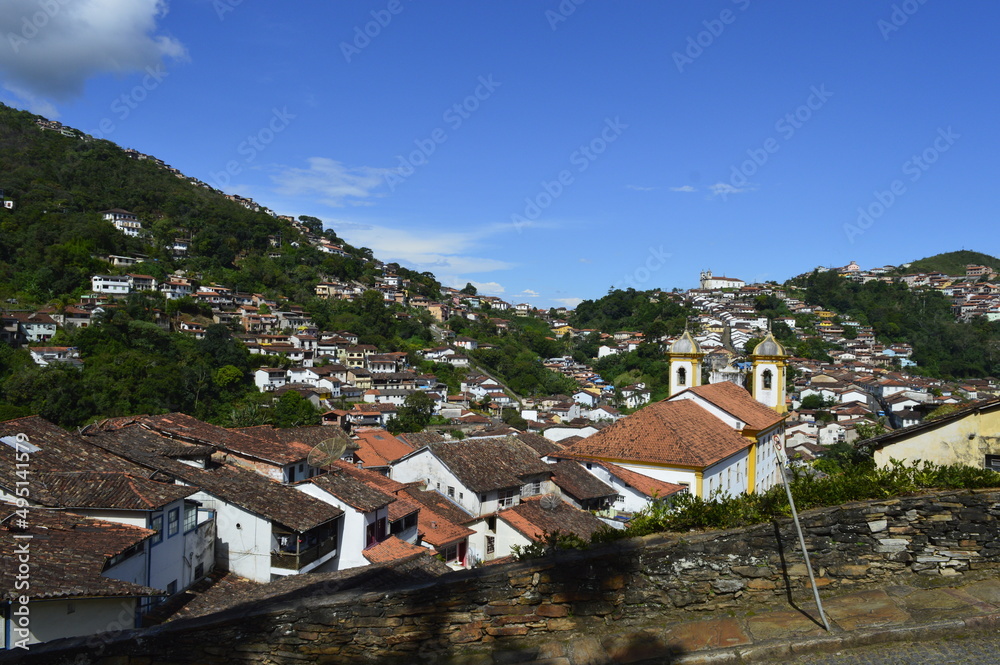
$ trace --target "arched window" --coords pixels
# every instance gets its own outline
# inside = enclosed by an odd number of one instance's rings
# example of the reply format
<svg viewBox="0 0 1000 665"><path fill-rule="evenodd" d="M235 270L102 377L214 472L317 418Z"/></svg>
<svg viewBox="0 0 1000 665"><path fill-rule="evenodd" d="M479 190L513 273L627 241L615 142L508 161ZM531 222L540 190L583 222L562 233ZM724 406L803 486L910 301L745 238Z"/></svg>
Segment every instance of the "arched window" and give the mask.
<svg viewBox="0 0 1000 665"><path fill-rule="evenodd" d="M687 381L687 375L686 368L682 367L677 370L677 381L678 385L682 386L686 385Z"/></svg>
<svg viewBox="0 0 1000 665"><path fill-rule="evenodd" d="M762 375L763 389L767 390L772 388L772 383L773 375L770 369L765 369Z"/></svg>

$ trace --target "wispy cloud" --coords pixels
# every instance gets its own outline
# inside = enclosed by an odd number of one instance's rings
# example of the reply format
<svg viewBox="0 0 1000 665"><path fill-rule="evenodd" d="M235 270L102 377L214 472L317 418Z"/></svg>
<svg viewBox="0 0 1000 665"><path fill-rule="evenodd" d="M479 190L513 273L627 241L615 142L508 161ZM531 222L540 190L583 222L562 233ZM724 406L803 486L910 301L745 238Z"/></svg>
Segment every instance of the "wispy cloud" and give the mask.
<svg viewBox="0 0 1000 665"><path fill-rule="evenodd" d="M36 109L55 116L54 102L65 102L80 96L84 91L86 82L96 76L109 73L123 75L158 65L166 59L181 60L187 57L186 47L174 37L160 33L158 23L167 14L167 2L163 0L81 0L40 3L36 0L5 0L0 5L0 31L4 44L0 51L0 67L4 80L3 87Z"/></svg>
<svg viewBox="0 0 1000 665"><path fill-rule="evenodd" d="M670 187L668 191L677 192L683 192L688 193L697 191L696 188L690 185L683 185L685 186Z"/></svg>
<svg viewBox="0 0 1000 665"><path fill-rule="evenodd" d="M464 287L468 275L509 269L516 267L514 263L486 256L479 256L477 251L488 245L487 240L501 232L512 232L510 225L493 225L461 231L444 231L432 228L402 228L393 224L371 224L350 220L335 219L326 221L338 234L353 245L370 248L376 256L385 261L397 262L419 271L431 271L445 283L457 283Z"/></svg>
<svg viewBox="0 0 1000 665"><path fill-rule="evenodd" d="M539 295L539 293L531 289L526 289L517 295L523 298L537 298Z"/></svg>
<svg viewBox="0 0 1000 665"><path fill-rule="evenodd" d="M725 198L730 195L743 193L756 190L755 188L750 186L739 188L727 183L719 182L710 186L709 189L713 196Z"/></svg>
<svg viewBox="0 0 1000 665"><path fill-rule="evenodd" d="M630 185L626 185L626 188L635 191L647 192L656 190L659 187L651 186L641 186L629 184Z"/></svg>
<svg viewBox="0 0 1000 665"><path fill-rule="evenodd" d="M584 299L573 297L568 298L554 298L555 302L557 302L570 309L577 307Z"/></svg>
<svg viewBox="0 0 1000 665"><path fill-rule="evenodd" d="M580 258L577 260L581 263L592 263L592 260L588 258Z"/></svg>
<svg viewBox="0 0 1000 665"><path fill-rule="evenodd" d="M280 194L291 196L318 196L318 202L334 207L371 205L370 198L379 196L376 190L384 184L384 177L391 169L364 166L350 167L330 158L318 157L307 158L308 168L281 166L270 176Z"/></svg>

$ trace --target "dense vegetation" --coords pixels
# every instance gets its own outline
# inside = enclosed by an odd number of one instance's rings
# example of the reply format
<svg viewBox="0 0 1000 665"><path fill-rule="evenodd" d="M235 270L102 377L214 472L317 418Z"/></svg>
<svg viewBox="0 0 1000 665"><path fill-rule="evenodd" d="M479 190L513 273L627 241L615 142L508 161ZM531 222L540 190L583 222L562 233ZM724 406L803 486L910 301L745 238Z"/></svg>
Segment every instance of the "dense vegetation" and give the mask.
<svg viewBox="0 0 1000 665"><path fill-rule="evenodd" d="M560 357L568 352L568 341L553 338L548 326L543 320L532 317L513 317L507 320L509 328L502 333L492 320L470 321L456 316L446 322L449 329L458 334L475 338L481 344L491 345L496 348L482 348L469 352L470 356L475 362L508 386L517 395L523 397L572 392L576 387L575 382L563 375L550 370L542 365L542 358Z"/></svg>
<svg viewBox="0 0 1000 665"><path fill-rule="evenodd" d="M914 350L913 360L918 363L919 371L931 376L946 378L984 377L1000 375L1000 323L978 320L968 323L956 321L949 299L940 292L927 289L910 289L905 284L876 281L861 284L842 278L832 271L814 273L802 279L806 303L821 306L857 320L862 325L872 326L877 339L889 343L910 343Z"/></svg>
<svg viewBox="0 0 1000 665"><path fill-rule="evenodd" d="M32 114L0 106L0 190L16 204L14 210L0 210L0 296L37 304L62 296L77 296L89 288L91 274L118 272L99 257L111 255L146 255L149 260L128 270L150 274L159 279L179 267L200 273L205 281L217 281L240 290L284 295L297 302L309 297L316 282L326 278L370 280L375 270L362 259L371 258L370 250L350 247L320 223L312 228L343 247L350 257L327 255L308 244L292 224L262 212L253 212L213 190L193 185L149 160L134 161L110 141L78 139L39 129ZM118 207L138 214L149 235L145 238L130 238L120 233L98 213ZM190 239L190 258L175 259L169 249L175 238ZM433 291L436 282L428 281L427 290Z"/></svg>
<svg viewBox="0 0 1000 665"><path fill-rule="evenodd" d="M6 345L0 345L0 410L10 417L35 413L62 426L78 426L97 416L105 417L183 411L208 420L223 421L235 404L256 390L250 378L251 358L245 347L233 338L229 330L221 325L209 326L204 339L196 340L188 335L167 332L151 321L151 312L135 297L126 306L109 311L103 323L63 334L62 341L78 347L84 363L82 370L62 364L45 367L34 366L26 349L15 351Z"/></svg>
<svg viewBox="0 0 1000 665"><path fill-rule="evenodd" d="M898 461L887 468L876 468L871 460L846 466L842 471L828 475L818 474L811 469L794 468L791 490L798 510L837 505L853 501L890 498L930 489L971 489L996 487L1000 476L993 470L960 465L939 466L928 462L919 462L908 466ZM625 530L616 531L610 529L595 534L595 540L604 541L668 531L686 531L694 529L722 529L747 526L767 522L777 517L790 517L790 508L784 488L780 485L762 493L741 495L734 497L714 497L709 500L687 494L652 501L648 507L636 515Z"/></svg>
<svg viewBox="0 0 1000 665"><path fill-rule="evenodd" d="M967 250L956 251L944 253L914 261L905 268L900 268L899 273L939 272L949 275L965 275L966 265L983 265L991 267L995 270L1000 271L1000 260L992 256L978 252Z"/></svg>

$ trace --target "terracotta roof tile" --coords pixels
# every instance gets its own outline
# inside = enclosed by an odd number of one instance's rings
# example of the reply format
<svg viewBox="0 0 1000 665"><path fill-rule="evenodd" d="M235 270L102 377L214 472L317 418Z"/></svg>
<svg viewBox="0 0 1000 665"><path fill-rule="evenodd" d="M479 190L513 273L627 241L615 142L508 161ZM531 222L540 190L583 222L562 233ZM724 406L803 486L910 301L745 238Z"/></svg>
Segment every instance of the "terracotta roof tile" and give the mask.
<svg viewBox="0 0 1000 665"><path fill-rule="evenodd" d="M497 516L502 519L531 540L540 540L545 533L553 533L557 531L574 534L589 541L592 534L604 527L604 523L590 513L576 508L567 503L561 501L552 508L544 508L540 497L531 497L512 507L499 512Z"/></svg>
<svg viewBox="0 0 1000 665"><path fill-rule="evenodd" d="M549 465L541 461L537 452L514 436L492 438L466 439L461 441L432 444L429 448L469 490L479 493L522 485L524 476L552 473Z"/></svg>
<svg viewBox="0 0 1000 665"><path fill-rule="evenodd" d="M553 480L558 487L568 494L578 500L585 500L617 495L615 490L582 467L579 463L569 460L562 460L552 466L553 474Z"/></svg>
<svg viewBox="0 0 1000 665"><path fill-rule="evenodd" d="M135 421L142 426L153 430L172 438L177 438L201 444L208 444L238 455L246 456L279 465L289 464L305 460L312 447L301 442L284 442L268 436L251 436L237 430L232 430L212 425L182 413L172 413L164 415L135 417Z"/></svg>
<svg viewBox="0 0 1000 665"><path fill-rule="evenodd" d="M656 479L612 463L602 462L601 465L618 478L648 497L665 497L686 490L685 486Z"/></svg>
<svg viewBox="0 0 1000 665"><path fill-rule="evenodd" d="M395 536L391 536L387 539L362 551L365 558L372 563L376 564L405 559L430 553L428 549L404 541Z"/></svg>
<svg viewBox="0 0 1000 665"><path fill-rule="evenodd" d="M589 437L567 447L566 452L584 458L630 461L703 468L722 460L751 445L750 441L690 399L662 401L647 406Z"/></svg>
<svg viewBox="0 0 1000 665"><path fill-rule="evenodd" d="M343 514L342 510L308 495L297 489L268 479L254 472L236 466L226 465L210 469L201 469L158 454L156 441L162 435L135 425L130 425L117 430L100 432L84 437L85 440L144 467L157 470L170 479L177 479L258 515L276 522L295 531L303 532L337 518Z"/></svg>
<svg viewBox="0 0 1000 665"><path fill-rule="evenodd" d="M358 511L365 513L374 511L395 501L395 496L383 492L346 473L342 468L333 468L328 473L312 477L306 481L327 492Z"/></svg>
<svg viewBox="0 0 1000 665"><path fill-rule="evenodd" d="M783 416L756 400L745 389L730 382L726 381L718 383L690 388L691 392L708 401L747 424L750 429L763 430L781 421Z"/></svg>
<svg viewBox="0 0 1000 665"><path fill-rule="evenodd" d="M8 519L0 529L0 553L6 562L16 561L15 549L26 541L14 537L30 535L31 568L30 591L32 599L68 597L115 597L163 595L162 592L135 584L101 576L107 559L123 552L155 534L152 530L128 525L87 518L76 514L37 507L31 510L28 529L12 531ZM11 600L26 592L15 590L16 566L7 565L0 567L0 587L3 599ZM15 509L13 504L0 504L3 518L12 515Z"/></svg>
<svg viewBox="0 0 1000 665"><path fill-rule="evenodd" d="M365 467L373 467L386 466L390 463L412 452L414 448L383 429L368 429L355 431L358 441L358 448L354 453L355 457L361 460Z"/></svg>

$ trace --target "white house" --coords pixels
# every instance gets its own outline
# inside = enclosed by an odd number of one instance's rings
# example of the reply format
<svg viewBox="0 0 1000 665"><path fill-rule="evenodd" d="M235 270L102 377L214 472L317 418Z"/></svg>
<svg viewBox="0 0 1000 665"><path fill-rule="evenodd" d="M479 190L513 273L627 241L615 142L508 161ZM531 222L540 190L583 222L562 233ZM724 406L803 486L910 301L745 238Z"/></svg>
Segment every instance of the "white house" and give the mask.
<svg viewBox="0 0 1000 665"><path fill-rule="evenodd" d="M125 275L116 276L114 275L94 275L91 279L93 293L104 293L114 295L128 295L131 289L129 276Z"/></svg>
<svg viewBox="0 0 1000 665"><path fill-rule="evenodd" d="M523 497L547 493L553 489L550 466L540 460L537 452L514 436L500 437L485 437L435 443L419 449L393 462L390 477L400 482L425 482L428 488L437 490L474 516L484 515L519 503Z"/></svg>

